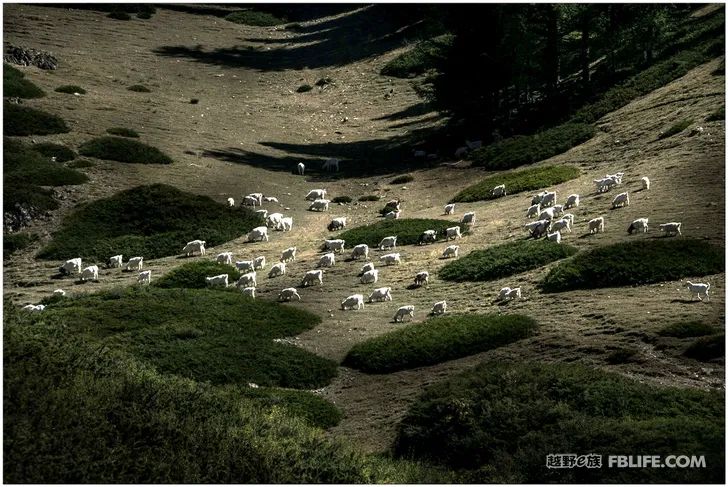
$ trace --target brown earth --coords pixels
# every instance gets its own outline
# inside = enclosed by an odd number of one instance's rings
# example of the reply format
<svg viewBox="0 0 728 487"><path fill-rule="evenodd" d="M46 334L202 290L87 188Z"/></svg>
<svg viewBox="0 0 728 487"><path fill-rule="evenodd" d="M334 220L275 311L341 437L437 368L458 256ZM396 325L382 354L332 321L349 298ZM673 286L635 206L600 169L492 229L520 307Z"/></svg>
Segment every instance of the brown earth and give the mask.
<svg viewBox="0 0 728 487"><path fill-rule="evenodd" d="M380 67L401 51L394 40L368 32L367 8L305 24L310 33L237 25L218 18L160 9L150 20L116 21L92 11L9 4L4 5L5 42L54 52L61 64L57 71L19 68L49 96L24 102L61 115L73 129L69 134L33 138L75 146L116 126L133 128L142 134L141 140L165 151L176 161L170 166L127 165L103 161L85 170L92 180L86 185L61 188L62 207L27 230L43 235L42 242L4 261L4 295L20 305L34 303L59 287L76 294L134 283L134 276L103 268L98 283L77 284L51 279L59 264L32 258L72 206L142 184L163 182L222 201L257 191L278 197L281 204L264 206L294 217L293 232L272 232L270 243L246 244L242 237L208 252L233 251L237 260L262 255L275 262L283 249L296 245L300 253L283 278L259 278L258 296L273 300L281 288L298 285L304 272L315 267L329 218L347 215L350 227L376 222L381 203L333 206L328 213L309 213L303 197L310 188L327 187L331 196L376 194L404 199L403 217L443 218L442 207L456 192L487 174L464 163L413 171L415 180L404 187L387 184L395 173L334 180L315 174L301 178L290 171L299 160L311 167L324 157L343 155L345 165L375 159L415 130L443 122L436 113L424 110L409 81L379 76ZM399 305L415 304L417 321L422 321L434 302L445 299L451 312L517 312L537 317L542 325L536 336L499 349L433 366L385 375L367 375L344 367L332 384L318 392L341 407L346 417L330 434L349 438L366 451L381 451L391 444L398 421L423 387L487 359L578 362L624 374L642 382L708 389L724 387L724 363L703 363L680 356L689 341L657 338L655 332L667 323L693 319L724 327L725 274L693 279L711 283L711 302L693 302L681 282L544 295L534 287L552 266L493 282L456 284L436 279L444 243L423 247L402 247L403 265L381 268L379 286L392 286L393 302L366 305L363 311L341 312L338 303L354 291L368 294L373 286L360 285L356 276L362 262L341 262L324 274L324 286L299 290L303 299L295 305L321 315L324 323L290 341L321 355L340 361L353 344L397 328L390 320ZM703 121L725 101L724 78L711 75L721 60L714 60L598 121L599 134L586 143L540 164L570 163L583 170L581 178L553 187L559 195L582 194L574 232L563 239L582 250L626 240L657 238L657 223L682 220L684 235L725 246L725 123ZM530 195L516 195L489 202L458 204L456 215L475 210L478 220L471 234L459 241L462 253L521 238ZM623 190L630 190L631 206L609 211L612 193L597 196L591 179L624 170ZM687 117L706 129L702 135L689 136L690 130L659 141L658 132ZM625 347L638 349L637 362L608 366L605 359L612 350ZM492 300L504 285L523 287L523 299L501 307ZM650 218L651 233L629 237L625 231L630 221L641 216ZM155 279L180 263L172 257L145 262ZM601 214L606 218L606 233L585 238L586 221ZM295 93L297 86L329 75L335 84L306 93ZM406 290L416 272L427 269L433 278L428 288ZM89 92L79 97L52 91L63 84L79 84ZM641 177L647 175L653 183L651 191L638 191ZM146 84L152 93L129 92L127 85Z"/></svg>

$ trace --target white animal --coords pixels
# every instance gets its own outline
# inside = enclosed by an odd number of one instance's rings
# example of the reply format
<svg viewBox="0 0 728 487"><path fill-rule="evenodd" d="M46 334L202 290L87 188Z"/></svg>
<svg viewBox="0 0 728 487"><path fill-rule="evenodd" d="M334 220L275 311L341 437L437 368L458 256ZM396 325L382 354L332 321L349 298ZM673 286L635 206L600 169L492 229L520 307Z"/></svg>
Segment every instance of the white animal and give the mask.
<svg viewBox="0 0 728 487"><path fill-rule="evenodd" d="M417 273L414 279L414 284L417 286L421 286L429 283L429 273L426 271L422 271Z"/></svg>
<svg viewBox="0 0 728 487"><path fill-rule="evenodd" d="M290 301L294 296L299 301L302 299L295 288L284 288L279 294L278 299L282 301Z"/></svg>
<svg viewBox="0 0 728 487"><path fill-rule="evenodd" d="M400 199L397 199L393 200L388 201L385 206L386 207L394 208L394 211L400 211L401 209L401 201Z"/></svg>
<svg viewBox="0 0 728 487"><path fill-rule="evenodd" d="M380 288L376 288L368 297L368 302L370 303L374 301L392 301L391 291L391 287L384 287Z"/></svg>
<svg viewBox="0 0 728 487"><path fill-rule="evenodd" d="M603 178L592 180L596 184L597 192L601 193L609 191L610 189L618 184L617 179L612 177L606 177L608 178Z"/></svg>
<svg viewBox="0 0 728 487"><path fill-rule="evenodd" d="M418 240L418 245L423 245L429 243L434 243L436 240L437 231L433 230L425 230L420 236ZM455 227L459 229L459 227Z"/></svg>
<svg viewBox="0 0 728 487"><path fill-rule="evenodd" d="M559 231L555 231L557 232L547 234L547 239L554 242L559 243L561 243L561 234Z"/></svg>
<svg viewBox="0 0 728 487"><path fill-rule="evenodd" d="M227 198L227 202L229 207L234 207L235 205L234 199L232 197L228 197L230 198Z"/></svg>
<svg viewBox="0 0 728 487"><path fill-rule="evenodd" d="M617 207L618 206L629 206L630 203L629 198L628 192L624 192L617 195L615 197L612 202L612 207L613 209Z"/></svg>
<svg viewBox="0 0 728 487"><path fill-rule="evenodd" d="M109 267L112 268L121 268L123 264L123 255L115 255L117 256L112 256L109 260Z"/></svg>
<svg viewBox="0 0 728 487"><path fill-rule="evenodd" d="M339 165L340 159L334 158L328 158L322 165L322 170L331 171L339 171Z"/></svg>
<svg viewBox="0 0 728 487"><path fill-rule="evenodd" d="M462 238L462 237L459 225L454 227L446 228L446 239L448 240L453 239Z"/></svg>
<svg viewBox="0 0 728 487"><path fill-rule="evenodd" d="M330 240L326 239L325 242L325 248L330 251L343 253L345 246L345 240L339 239Z"/></svg>
<svg viewBox="0 0 728 487"><path fill-rule="evenodd" d="M567 209L574 207L578 207L580 202L580 196L577 194L572 194L567 197L567 199L564 208Z"/></svg>
<svg viewBox="0 0 728 487"><path fill-rule="evenodd" d="M644 233L648 233L648 218L640 218L633 221L628 228L628 233L631 234L635 231L640 231L640 230Z"/></svg>
<svg viewBox="0 0 728 487"><path fill-rule="evenodd" d="M553 211L554 217L557 217L564 213L564 205L555 205L552 207Z"/></svg>
<svg viewBox="0 0 728 487"><path fill-rule="evenodd" d="M539 220L553 220L555 217L555 211L553 207L549 207L542 210L539 215Z"/></svg>
<svg viewBox="0 0 728 487"><path fill-rule="evenodd" d="M235 264L236 269L240 271L251 271L255 270L255 268L254 261L236 261Z"/></svg>
<svg viewBox="0 0 728 487"><path fill-rule="evenodd" d="M232 252L225 252L218 254L216 257L216 262L220 264L223 264L232 265Z"/></svg>
<svg viewBox="0 0 728 487"><path fill-rule="evenodd" d="M206 277L206 284L210 286L217 286L228 287L228 274L221 274L219 275L210 277Z"/></svg>
<svg viewBox="0 0 728 487"><path fill-rule="evenodd" d="M396 211L391 211L385 214L384 217L386 219L399 219L401 212L400 210Z"/></svg>
<svg viewBox="0 0 728 487"><path fill-rule="evenodd" d="M129 259L125 266L125 269L130 270L142 271L143 269L143 257L134 257Z"/></svg>
<svg viewBox="0 0 728 487"><path fill-rule="evenodd" d="M681 235L681 222L668 222L670 223L660 224L660 231L666 233L666 235Z"/></svg>
<svg viewBox="0 0 728 487"><path fill-rule="evenodd" d="M329 207L330 200L324 199L317 199L313 201L313 203L309 206L308 210L311 211L328 211Z"/></svg>
<svg viewBox="0 0 728 487"><path fill-rule="evenodd" d="M569 220L570 224L570 228L573 227L574 223L575 216L573 214L569 213L566 213L562 215L562 219L567 220Z"/></svg>
<svg viewBox="0 0 728 487"><path fill-rule="evenodd" d="M702 301L701 294L704 294L709 302L709 292L710 284L700 283L693 283L687 280L686 285L691 293L696 295L700 301Z"/></svg>
<svg viewBox="0 0 728 487"><path fill-rule="evenodd" d="M147 270L147 271L140 272L138 275L137 282L144 284L150 284L151 280L151 270Z"/></svg>
<svg viewBox="0 0 728 487"><path fill-rule="evenodd" d="M404 321L404 316L410 316L411 319L414 319L414 306L410 305L406 305L408 306L403 306L399 308L395 314L393 319L395 323L397 322Z"/></svg>
<svg viewBox="0 0 728 487"><path fill-rule="evenodd" d="M45 309L45 305L40 304L38 305L34 305L30 304L25 306L21 309L31 312L40 312L44 310Z"/></svg>
<svg viewBox="0 0 728 487"><path fill-rule="evenodd" d="M566 230L570 233L571 233L571 223L569 219L563 218L562 219L552 222L551 226L551 230L554 231L560 231L565 229Z"/></svg>
<svg viewBox="0 0 728 487"><path fill-rule="evenodd" d="M454 155L457 158L461 158L468 154L468 149L466 146L462 146L460 147L459 147L455 150Z"/></svg>
<svg viewBox="0 0 728 487"><path fill-rule="evenodd" d="M548 232L551 223L550 220L545 219L543 220L538 220L524 225L525 229L530 232L532 238L538 238L544 235Z"/></svg>
<svg viewBox="0 0 728 487"><path fill-rule="evenodd" d="M262 210L256 210L255 213L260 214L264 220L266 220L268 215L268 210L264 209L260 209Z"/></svg>
<svg viewBox="0 0 728 487"><path fill-rule="evenodd" d="M306 272L303 278L302 285L304 287L316 284L322 285L323 270L312 270Z"/></svg>
<svg viewBox="0 0 728 487"><path fill-rule="evenodd" d="M501 184L493 188L491 192L491 195L495 197L505 196L507 195L505 185Z"/></svg>
<svg viewBox="0 0 728 487"><path fill-rule="evenodd" d="M451 204L449 204L445 205L444 209L445 215L450 215L454 214L455 210L455 204L453 203Z"/></svg>
<svg viewBox="0 0 728 487"><path fill-rule="evenodd" d="M243 198L243 200L242 205L247 206L252 206L254 207L259 206L259 202L257 198L248 195Z"/></svg>
<svg viewBox="0 0 728 487"><path fill-rule="evenodd" d="M324 199L326 196L326 189L316 189L309 191L305 198L305 199L310 201L314 201L317 199Z"/></svg>
<svg viewBox="0 0 728 487"><path fill-rule="evenodd" d="M389 265L397 264L401 264L401 257L399 253L394 253L390 254L387 254L383 256L380 257L380 260L384 262L384 264Z"/></svg>
<svg viewBox="0 0 728 487"><path fill-rule="evenodd" d="M59 273L66 275L72 275L77 274L81 272L82 262L81 258L75 258L66 261L59 269Z"/></svg>
<svg viewBox="0 0 728 487"><path fill-rule="evenodd" d="M475 213L473 212L468 212L467 214L466 212L462 218L460 223L470 224L474 224L476 219Z"/></svg>
<svg viewBox="0 0 728 487"><path fill-rule="evenodd" d="M368 245L366 244L360 244L355 246L352 250L351 259L357 259L362 256L366 259L368 259L369 249Z"/></svg>
<svg viewBox="0 0 728 487"><path fill-rule="evenodd" d="M278 199L275 197L268 196L270 197L265 197L262 199L266 202L268 202L279 203Z"/></svg>
<svg viewBox="0 0 728 487"><path fill-rule="evenodd" d="M378 280L378 272L377 268L366 272L362 275L360 280L362 284L376 283Z"/></svg>
<svg viewBox="0 0 728 487"><path fill-rule="evenodd" d="M539 202L530 206L527 211L526 217L529 218L538 216L541 210Z"/></svg>
<svg viewBox="0 0 728 487"><path fill-rule="evenodd" d="M257 274L254 270L253 272L249 272L240 276L240 277L236 283L236 287L257 287Z"/></svg>
<svg viewBox="0 0 728 487"><path fill-rule="evenodd" d="M190 256L196 252L200 252L200 255L205 255L205 247L206 241L200 240L194 240L187 243L182 250L182 251L186 256Z"/></svg>
<svg viewBox="0 0 728 487"><path fill-rule="evenodd" d="M305 165L302 163L298 163L297 166L297 171L299 175L303 176L304 174L305 169Z"/></svg>
<svg viewBox="0 0 728 487"><path fill-rule="evenodd" d="M317 267L331 267L335 265L335 255L332 251L331 253L324 254L319 260Z"/></svg>
<svg viewBox="0 0 728 487"><path fill-rule="evenodd" d="M511 290L511 288L509 287L505 287L501 289L498 296L499 301L500 300L504 300L507 297Z"/></svg>
<svg viewBox="0 0 728 487"><path fill-rule="evenodd" d="M595 233L604 232L604 224L605 222L603 217L598 217L593 219L588 222L588 228L590 234Z"/></svg>
<svg viewBox="0 0 728 487"><path fill-rule="evenodd" d="M471 150L474 150L482 147L482 140L478 140L472 141L472 142L466 139L465 144L466 142L466 146Z"/></svg>
<svg viewBox="0 0 728 487"><path fill-rule="evenodd" d="M277 263L272 266L270 271L269 272L268 277L271 278L277 277L283 275L285 275L286 271L286 263L282 262L281 263Z"/></svg>
<svg viewBox="0 0 728 487"><path fill-rule="evenodd" d="M291 217L285 217L281 218L279 223L276 228L276 230L283 231L291 231L293 223L293 218Z"/></svg>
<svg viewBox="0 0 728 487"><path fill-rule="evenodd" d="M649 190L650 188L650 181L648 177L643 177L641 178L642 188L644 190Z"/></svg>
<svg viewBox="0 0 728 487"><path fill-rule="evenodd" d="M431 314L436 315L445 313L447 309L447 305L446 301L439 301L441 302L436 302L433 306L431 313Z"/></svg>
<svg viewBox="0 0 728 487"><path fill-rule="evenodd" d="M362 275L368 271L372 270L375 268L373 263L370 262L364 265L363 265L360 271L360 275Z"/></svg>
<svg viewBox="0 0 728 487"><path fill-rule="evenodd" d="M283 214L279 213L273 213L265 217L266 222L266 226L269 228L275 228L279 226L280 224L281 219L283 218Z"/></svg>
<svg viewBox="0 0 728 487"><path fill-rule="evenodd" d="M256 298L255 294L256 288L254 287L246 287L242 289L242 293L244 296L248 296L254 299Z"/></svg>
<svg viewBox="0 0 728 487"><path fill-rule="evenodd" d="M546 207L554 205L556 202L556 193L554 192L545 192L542 199L540 203L542 207Z"/></svg>
<svg viewBox="0 0 728 487"><path fill-rule="evenodd" d="M517 298L521 298L522 296L520 287L516 288L514 288L509 290L505 297L505 299L507 299L511 300Z"/></svg>
<svg viewBox="0 0 728 487"><path fill-rule="evenodd" d="M256 199L258 207L259 206L261 206L263 201L263 194L261 193L252 193L248 195L248 196Z"/></svg>
<svg viewBox="0 0 728 487"><path fill-rule="evenodd" d="M87 267L82 270L80 278L81 281L92 280L98 280L98 265L93 265Z"/></svg>
<svg viewBox="0 0 728 487"><path fill-rule="evenodd" d="M532 197L531 204L532 205L540 204L547 193L548 192L544 191Z"/></svg>
<svg viewBox="0 0 728 487"><path fill-rule="evenodd" d="M247 234L247 242L264 241L269 242L268 232L268 228L265 226L261 226L255 228Z"/></svg>
<svg viewBox="0 0 728 487"><path fill-rule="evenodd" d="M284 250L281 255L280 261L283 262L295 261L296 259L296 255L297 247L291 247Z"/></svg>
<svg viewBox="0 0 728 487"><path fill-rule="evenodd" d="M445 258L453 257L457 258L458 256L459 246L455 245L451 245L446 248L443 252L442 257Z"/></svg>
<svg viewBox="0 0 728 487"><path fill-rule="evenodd" d="M57 289L53 291L53 295L64 296L66 296L66 291L65 291L62 289Z"/></svg>
<svg viewBox="0 0 728 487"><path fill-rule="evenodd" d="M329 231L334 231L345 228L346 226L346 217L339 217L331 220L331 221L327 227Z"/></svg>
<svg viewBox="0 0 728 487"><path fill-rule="evenodd" d="M380 250L391 249L395 248L396 244L397 236L387 236L389 237L384 237L380 242L378 246Z"/></svg>
<svg viewBox="0 0 728 487"><path fill-rule="evenodd" d="M364 300L363 295L359 294L354 294L344 299L341 303L341 309L346 310L353 309L355 306L357 310L364 307Z"/></svg>

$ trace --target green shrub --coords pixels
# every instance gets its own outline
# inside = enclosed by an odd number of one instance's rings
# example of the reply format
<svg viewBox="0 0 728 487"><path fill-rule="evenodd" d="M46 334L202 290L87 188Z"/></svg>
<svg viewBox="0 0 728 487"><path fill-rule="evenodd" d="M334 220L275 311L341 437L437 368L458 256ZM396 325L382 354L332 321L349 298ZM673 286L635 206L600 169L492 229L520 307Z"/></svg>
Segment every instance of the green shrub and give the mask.
<svg viewBox="0 0 728 487"><path fill-rule="evenodd" d="M26 233L15 233L13 234L7 234L3 235L3 245L4 255L7 256L19 250L26 248L33 243L37 241L40 237L36 234Z"/></svg>
<svg viewBox="0 0 728 487"><path fill-rule="evenodd" d="M658 137L660 139L664 139L680 133L692 124L692 120L686 119L678 122L673 125L665 131L660 133Z"/></svg>
<svg viewBox="0 0 728 487"><path fill-rule="evenodd" d="M43 111L20 105L4 101L4 135L11 136L43 135L65 133L70 131L64 120L57 116Z"/></svg>
<svg viewBox="0 0 728 487"><path fill-rule="evenodd" d="M62 93L71 94L77 93L81 94L85 94L88 92L87 91L79 86L75 85L64 85L56 88L54 91Z"/></svg>
<svg viewBox="0 0 728 487"><path fill-rule="evenodd" d="M536 321L528 317L519 315L471 315L451 315L432 318L423 323L411 324L397 330L355 345L349 352L344 360L343 365L358 369L368 373L386 373L423 366L431 365L478 353L509 344L531 335L537 327Z"/></svg>
<svg viewBox="0 0 728 487"><path fill-rule="evenodd" d="M171 158L156 148L134 140L111 136L103 136L83 143L79 148L79 153L85 156L128 163L149 164L169 164L173 162Z"/></svg>
<svg viewBox="0 0 728 487"><path fill-rule="evenodd" d="M83 159L78 159L73 161L68 164L67 163L67 167L77 169L93 167L97 164L94 163L89 160L85 159L81 158Z"/></svg>
<svg viewBox="0 0 728 487"><path fill-rule="evenodd" d="M456 260L450 262L440 269L439 274L441 279L459 282L472 281L488 281L518 274L541 267L551 262L568 257L577 253L577 248L564 244L558 244L545 239L539 240L521 240L514 242L497 245L484 250L476 250Z"/></svg>
<svg viewBox="0 0 728 487"><path fill-rule="evenodd" d="M701 361L707 362L712 360L725 358L725 333L720 333L722 334L699 338L692 344L688 347L684 353L685 356Z"/></svg>
<svg viewBox="0 0 728 487"><path fill-rule="evenodd" d="M637 360L638 350L631 348L620 348L610 353L606 358L607 363L614 365L633 362Z"/></svg>
<svg viewBox="0 0 728 487"><path fill-rule="evenodd" d="M281 408L288 414L302 418L310 425L322 428L329 428L339 424L343 416L340 410L330 402L313 393L289 389L271 388L239 388L240 397L252 399L258 405L268 409Z"/></svg>
<svg viewBox="0 0 728 487"><path fill-rule="evenodd" d="M403 175L397 177L392 180L389 184L395 185L399 184L403 184L414 181L414 177L411 175Z"/></svg>
<svg viewBox="0 0 728 487"><path fill-rule="evenodd" d="M378 201L381 197L377 195L365 195L358 198L358 201Z"/></svg>
<svg viewBox="0 0 728 487"><path fill-rule="evenodd" d="M303 84L296 89L296 92L301 93L308 92L312 90L313 88L311 85L307 84Z"/></svg>
<svg viewBox="0 0 728 487"><path fill-rule="evenodd" d="M721 106L720 108L710 114L706 119L706 121L725 121L725 106Z"/></svg>
<svg viewBox="0 0 728 487"><path fill-rule="evenodd" d="M49 157L41 152L48 154L55 153L68 155L66 147L50 144L40 144L42 152L36 151L36 145L28 146L19 141L12 141L6 138L3 149L3 165L5 178L4 185L6 191L12 186L17 184L22 185L53 186L76 185L88 182L88 177L84 174L50 161Z"/></svg>
<svg viewBox="0 0 728 487"><path fill-rule="evenodd" d="M46 143L41 143L32 145L32 150L38 152L47 157L56 157L56 162L66 162L74 159L78 156L74 151L60 144Z"/></svg>
<svg viewBox="0 0 728 487"><path fill-rule="evenodd" d="M499 170L510 169L524 165L534 163L560 154L590 139L595 135L596 131L592 125L580 123L568 123L544 130L533 135L517 135L475 150L471 154L473 165L486 167L491 170Z"/></svg>
<svg viewBox="0 0 728 487"><path fill-rule="evenodd" d="M396 456L424 460L470 471L464 477L471 483L702 483L723 482L724 473L724 402L722 391L707 392L691 388L666 388L581 366L562 364L509 364L485 362L451 379L431 386L413 404L399 426L394 448ZM649 450L653 455L672 455L679 451L706 456L707 468L687 469L624 468L546 468L546 455L562 452L601 455L605 466L609 454Z"/></svg>
<svg viewBox="0 0 728 487"><path fill-rule="evenodd" d="M24 79L24 73L8 64L4 62L3 81L3 97L15 97L27 99L34 98L39 98L45 96L43 90L28 80ZM10 135L6 133L5 135Z"/></svg>
<svg viewBox="0 0 728 487"><path fill-rule="evenodd" d="M126 190L108 198L97 200L79 208L64 218L60 230L54 233L51 241L38 256L44 259L61 259L68 255L104 261L114 254L139 255L149 259L181 254L181 250L188 241L195 239L205 240L210 248L239 237L262 223L260 215L244 208L229 208L207 197L184 192L168 185L156 184Z"/></svg>
<svg viewBox="0 0 728 487"><path fill-rule="evenodd" d="M447 34L428 40L419 42L411 49L389 61L381 70L381 75L403 78L420 75L430 69L437 69L446 59L452 45L455 35Z"/></svg>
<svg viewBox="0 0 728 487"><path fill-rule="evenodd" d="M129 138L139 138L139 135L135 130L121 127L113 127L106 130L106 132L112 135L116 135Z"/></svg>
<svg viewBox="0 0 728 487"><path fill-rule="evenodd" d="M53 197L53 191L30 184L21 180L10 179L6 176L3 185L3 203L7 221L9 216L14 219L14 223L9 225L11 228L18 229L30 222L25 219L29 216L33 218L42 214L48 211L57 209L59 205Z"/></svg>
<svg viewBox="0 0 728 487"><path fill-rule="evenodd" d="M661 240L620 243L594 249L577 255L573 258L558 265L550 271L540 285L545 292L557 292L575 289L587 289L648 284L679 279L690 276L700 276L724 272L724 263L722 250L706 242L692 239L659 239Z"/></svg>
<svg viewBox="0 0 728 487"><path fill-rule="evenodd" d="M470 202L493 199L491 192L494 187L504 184L508 195L516 194L527 191L534 191L577 178L580 174L579 168L572 166L563 165L561 166L545 166L504 173L489 177L474 185L468 187L456 195L450 202Z"/></svg>
<svg viewBox="0 0 728 487"><path fill-rule="evenodd" d="M352 198L348 196L338 196L330 200L334 203L350 203L352 202Z"/></svg>
<svg viewBox="0 0 728 487"><path fill-rule="evenodd" d="M127 88L130 91L146 93L151 92L151 90L145 86L144 85L136 84L137 85L132 85Z"/></svg>
<svg viewBox="0 0 728 487"><path fill-rule="evenodd" d="M121 20L126 21L131 20L131 16L127 13L122 11L113 11L109 13L108 12L107 17L117 20Z"/></svg>
<svg viewBox="0 0 728 487"><path fill-rule="evenodd" d="M228 274L228 283L233 284L239 279L240 273L235 267L224 264L220 264L214 261L200 261L188 263L173 269L160 278L154 281L154 285L161 288L206 288L207 284L205 278L223 274Z"/></svg>
<svg viewBox="0 0 728 487"><path fill-rule="evenodd" d="M190 104L197 104L199 103L199 99L195 98L193 98L190 100Z"/></svg>
<svg viewBox="0 0 728 487"><path fill-rule="evenodd" d="M687 322L680 322L671 324L664 327L658 331L658 335L679 338L697 337L715 334L720 330L717 327L696 321L691 321Z"/></svg>
<svg viewBox="0 0 728 487"><path fill-rule="evenodd" d="M459 226L463 235L467 227L463 224L458 225L451 221L432 219L393 219L391 220L383 220L373 224L350 229L340 234L338 238L345 240L353 245L365 243L371 247L377 247L380 242L384 237L397 235L397 246L417 244L419 238L424 231L429 229L436 230L441 235L447 227Z"/></svg>
<svg viewBox="0 0 728 487"><path fill-rule="evenodd" d="M255 26L272 26L282 24L287 22L286 19L279 18L269 13L253 10L243 10L231 13L224 17L227 20L239 24Z"/></svg>

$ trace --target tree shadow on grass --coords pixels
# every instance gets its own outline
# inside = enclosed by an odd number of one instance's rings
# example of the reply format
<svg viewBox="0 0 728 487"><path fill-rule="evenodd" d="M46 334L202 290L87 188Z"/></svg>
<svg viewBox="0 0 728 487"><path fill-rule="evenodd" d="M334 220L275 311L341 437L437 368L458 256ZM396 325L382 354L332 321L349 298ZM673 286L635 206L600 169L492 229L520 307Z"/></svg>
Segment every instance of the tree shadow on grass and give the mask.
<svg viewBox="0 0 728 487"><path fill-rule="evenodd" d="M702 303L702 301L693 299L673 299L669 302L673 303L690 304Z"/></svg>

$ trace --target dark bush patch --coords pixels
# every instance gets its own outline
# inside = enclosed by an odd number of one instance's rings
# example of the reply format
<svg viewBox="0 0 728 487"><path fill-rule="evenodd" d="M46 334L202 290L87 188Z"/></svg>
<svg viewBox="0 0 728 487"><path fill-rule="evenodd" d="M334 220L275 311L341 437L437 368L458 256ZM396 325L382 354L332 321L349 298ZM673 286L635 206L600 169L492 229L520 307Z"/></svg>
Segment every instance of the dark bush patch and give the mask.
<svg viewBox="0 0 728 487"><path fill-rule="evenodd" d="M647 241L620 243L594 249L577 255L553 268L540 284L545 292L558 292L575 289L587 289L648 284L679 279L690 276L700 276L724 272L724 255L721 249L703 241L691 239L669 240L661 239Z"/></svg>
<svg viewBox="0 0 728 487"><path fill-rule="evenodd" d="M146 93L151 92L151 90L145 86L138 84L134 85L132 85L127 88L130 91Z"/></svg>
<svg viewBox="0 0 728 487"><path fill-rule="evenodd" d="M568 257L577 253L577 248L564 244L558 244L545 239L539 240L522 240L515 242L497 245L484 250L476 250L456 260L450 262L440 269L439 275L442 279L459 282L470 281L485 281L494 280L524 272L541 267L551 262Z"/></svg>
<svg viewBox="0 0 728 487"><path fill-rule="evenodd" d="M315 85L321 88L325 86L333 83L333 79L329 77L323 77L316 81Z"/></svg>
<svg viewBox="0 0 728 487"><path fill-rule="evenodd" d="M658 335L679 338L697 337L715 334L720 330L717 327L700 322L694 321L688 322L681 322L668 325L658 331Z"/></svg>
<svg viewBox="0 0 728 487"><path fill-rule="evenodd" d="M113 127L106 130L106 132L112 135L116 135L129 138L139 138L139 135L135 130L121 127Z"/></svg>
<svg viewBox="0 0 728 487"><path fill-rule="evenodd" d="M628 363L637 361L638 350L631 348L620 348L610 353L606 358L607 363L614 365L619 364Z"/></svg>
<svg viewBox="0 0 728 487"><path fill-rule="evenodd" d="M35 150L35 145L29 146L19 141L13 141L9 139L5 139L3 150L4 187L6 191L10 187L16 184L23 185L52 186L75 185L85 183L89 179L84 174L65 167L57 163L51 162L50 158L42 153ZM58 150L54 144L44 144L42 151L57 153L62 152Z"/></svg>
<svg viewBox="0 0 728 487"><path fill-rule="evenodd" d="M134 140L111 136L103 136L83 143L79 148L79 153L85 156L128 163L149 164L169 164L173 162L171 158L156 148Z"/></svg>
<svg viewBox="0 0 728 487"><path fill-rule="evenodd" d="M412 324L378 337L367 340L354 346L346 356L343 365L355 368L368 373L386 373L439 363L474 354L509 344L531 335L537 327L536 321L528 317L519 315L452 315L432 318L423 323Z"/></svg>
<svg viewBox="0 0 728 487"><path fill-rule="evenodd" d="M75 169L94 167L96 164L91 161L90 160L81 158L73 161L68 164L67 163L67 167Z"/></svg>
<svg viewBox="0 0 728 487"><path fill-rule="evenodd" d="M415 178L411 175L404 175L396 177L388 184L396 185L399 184L404 184L410 182L412 182Z"/></svg>
<svg viewBox="0 0 728 487"><path fill-rule="evenodd" d="M11 136L43 135L65 133L70 131L64 120L57 116L43 111L20 105L4 101L4 135Z"/></svg>
<svg viewBox="0 0 728 487"><path fill-rule="evenodd" d="M199 99L195 98L193 98L190 100L190 104L197 104L199 103Z"/></svg>
<svg viewBox="0 0 728 487"><path fill-rule="evenodd" d="M377 195L365 195L358 198L358 201L378 201L381 197Z"/></svg>
<svg viewBox="0 0 728 487"><path fill-rule="evenodd" d="M76 158L77 154L72 150L63 145L50 143L32 144L32 150L37 152L49 158L52 157L56 157L56 162L67 162Z"/></svg>
<svg viewBox="0 0 728 487"><path fill-rule="evenodd" d="M214 261L207 260L205 261L191 262L175 268L160 278L154 281L153 285L162 288L194 288L199 289L208 287L204 278L223 274L227 274L229 286L233 284L240 278L240 273L235 267L224 264L220 264Z"/></svg>
<svg viewBox="0 0 728 487"><path fill-rule="evenodd" d="M706 119L706 121L725 121L725 106L721 106L720 108L710 114Z"/></svg>
<svg viewBox="0 0 728 487"><path fill-rule="evenodd" d="M15 97L27 99L45 97L43 90L28 80L24 79L24 73L9 64L4 63L3 80L3 97ZM5 135L10 135L6 133Z"/></svg>
<svg viewBox="0 0 728 487"><path fill-rule="evenodd" d="M308 84L304 84L300 86L295 90L299 93L302 93L307 92L312 90L314 88L310 85Z"/></svg>
<svg viewBox="0 0 728 487"><path fill-rule="evenodd" d="M664 139L680 133L692 124L692 120L686 119L678 122L673 125L665 131L660 133L658 137L660 139Z"/></svg>
<svg viewBox="0 0 728 487"><path fill-rule="evenodd" d="M352 202L352 198L348 196L338 196L330 200L334 203L350 203Z"/></svg>
<svg viewBox="0 0 728 487"><path fill-rule="evenodd" d="M403 78L420 75L431 69L437 69L445 61L454 40L454 36L450 34L446 34L432 39L419 42L413 48L389 61L381 70L381 75Z"/></svg>
<svg viewBox="0 0 728 487"><path fill-rule="evenodd" d="M77 93L81 94L85 94L88 92L87 91L79 86L75 85L64 85L56 88L54 91L62 93L71 94Z"/></svg>
<svg viewBox="0 0 728 487"><path fill-rule="evenodd" d="M433 219L393 219L391 220L385 220L372 224L351 229L340 234L338 238L346 240L348 246L358 245L364 243L372 247L376 247L384 237L397 235L397 246L417 244L419 238L424 231L429 229L436 230L441 236L445 229L450 227L459 226L464 235L467 226L449 221Z"/></svg>
<svg viewBox="0 0 728 487"><path fill-rule="evenodd" d="M282 24L287 22L285 18L281 19L272 14L250 9L252 10L243 10L231 13L224 17L227 20L235 23L254 26L272 26Z"/></svg>
<svg viewBox="0 0 728 487"><path fill-rule="evenodd" d="M36 234L28 233L15 233L13 234L7 234L3 235L3 246L4 254L6 257L19 250L26 248L33 243L37 241L40 237Z"/></svg>
<svg viewBox="0 0 728 487"><path fill-rule="evenodd" d="M706 362L718 359L724 359L725 355L725 333L720 333L722 334L699 338L685 350L684 355L691 358L701 361Z"/></svg>
<svg viewBox="0 0 728 487"><path fill-rule="evenodd" d="M486 178L482 181L463 190L454 197L450 202L470 202L493 199L491 192L494 187L504 184L508 195L529 191L534 191L577 178L580 174L579 168L572 166L563 165L561 166L545 166L516 171L508 172Z"/></svg>
<svg viewBox="0 0 728 487"><path fill-rule="evenodd" d="M122 11L113 11L109 13L108 12L107 17L117 20L121 20L126 21L131 20L131 16L127 13Z"/></svg>

